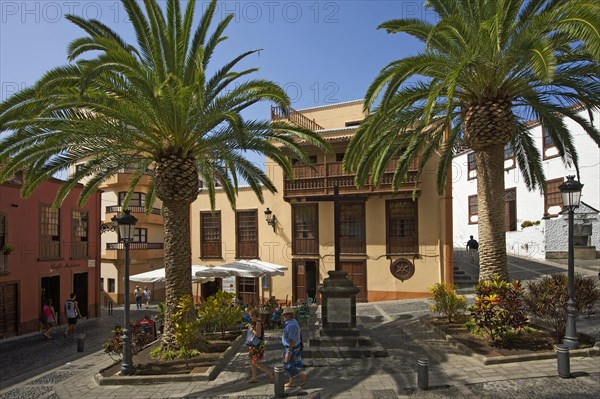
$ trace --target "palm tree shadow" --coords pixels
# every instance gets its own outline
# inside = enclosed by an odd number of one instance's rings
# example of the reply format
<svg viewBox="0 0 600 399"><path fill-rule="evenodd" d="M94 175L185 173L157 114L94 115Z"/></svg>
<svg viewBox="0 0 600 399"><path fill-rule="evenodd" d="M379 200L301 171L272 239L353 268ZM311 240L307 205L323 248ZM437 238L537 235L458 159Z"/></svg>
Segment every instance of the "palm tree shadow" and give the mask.
<svg viewBox="0 0 600 399"><path fill-rule="evenodd" d="M357 317L357 322L368 335L386 349L390 356L379 358L305 359L305 369L310 375L307 388L286 389L286 396L318 397L339 395L357 388L369 390L377 398L396 397L396 395L420 395L417 386L417 362L419 358L429 357L429 372L437 376L433 388L438 388L436 394L441 396L456 397L456 390L444 391L452 385L442 372L441 363L448 359L441 351L434 358L424 346L444 339L428 329L424 323L412 314L400 314L393 320L387 322L379 315ZM245 384L249 371L247 357L243 348L217 379L218 384L210 383L205 388L189 394L186 398L205 396L273 397L275 391L266 378L259 374L259 384ZM267 345L264 364L270 368L278 363L281 352L281 346L276 337L272 337ZM382 384L388 377L391 384Z"/></svg>

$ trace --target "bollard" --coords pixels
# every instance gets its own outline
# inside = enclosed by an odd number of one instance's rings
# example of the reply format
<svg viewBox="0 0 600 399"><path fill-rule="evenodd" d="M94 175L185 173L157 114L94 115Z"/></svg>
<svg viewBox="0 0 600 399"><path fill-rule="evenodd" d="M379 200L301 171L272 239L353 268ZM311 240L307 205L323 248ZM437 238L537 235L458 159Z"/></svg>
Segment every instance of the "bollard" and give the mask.
<svg viewBox="0 0 600 399"><path fill-rule="evenodd" d="M285 371L284 365L275 365L274 368L274 393L275 397L285 397L284 389Z"/></svg>
<svg viewBox="0 0 600 399"><path fill-rule="evenodd" d="M569 350L568 346L562 344L555 346L557 353L557 361L558 373L561 378L571 378L570 369L570 363Z"/></svg>
<svg viewBox="0 0 600 399"><path fill-rule="evenodd" d="M84 334L80 334L78 335L77 336L77 352L83 352L84 350L85 336Z"/></svg>
<svg viewBox="0 0 600 399"><path fill-rule="evenodd" d="M426 390L428 389L428 370L429 362L428 358L421 358L419 359L418 360L418 385L419 389Z"/></svg>

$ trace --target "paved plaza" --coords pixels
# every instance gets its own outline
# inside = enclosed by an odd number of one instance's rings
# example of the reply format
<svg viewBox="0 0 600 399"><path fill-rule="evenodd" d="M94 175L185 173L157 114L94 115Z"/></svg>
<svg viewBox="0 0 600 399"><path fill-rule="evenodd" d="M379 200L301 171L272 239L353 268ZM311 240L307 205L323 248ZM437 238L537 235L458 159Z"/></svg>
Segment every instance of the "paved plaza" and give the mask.
<svg viewBox="0 0 600 399"><path fill-rule="evenodd" d="M305 359L305 370L311 375L306 387L285 390L288 397L313 398L381 399L406 397L425 398L600 398L600 358L571 354L570 367L573 378L566 379L558 377L556 358L484 366L478 358L463 350L450 345L441 334L420 321L420 317L429 314L428 307L431 301L423 299L357 304L357 320L388 352L389 356L384 358L344 359ZM260 399L273 397L274 389L265 376L259 373L259 384L246 384L249 372L246 350L243 346L214 381L165 383L149 385L97 386L93 376L102 368L111 364L112 360L98 349L115 324L121 324L123 312L117 308L112 316L103 313L102 318L82 322L79 331L86 334L86 347L83 353L76 352L76 340L59 337L47 342L38 334L0 343L2 354L0 361L1 382L0 399L35 399L39 398L62 399L104 399L179 398ZM281 356L280 330L268 330L265 363L270 367L279 364ZM588 333L600 340L600 308L592 318L577 322L578 331ZM419 390L417 382L417 361L425 356L429 361L429 390ZM157 310L132 310L132 319L137 319Z"/></svg>

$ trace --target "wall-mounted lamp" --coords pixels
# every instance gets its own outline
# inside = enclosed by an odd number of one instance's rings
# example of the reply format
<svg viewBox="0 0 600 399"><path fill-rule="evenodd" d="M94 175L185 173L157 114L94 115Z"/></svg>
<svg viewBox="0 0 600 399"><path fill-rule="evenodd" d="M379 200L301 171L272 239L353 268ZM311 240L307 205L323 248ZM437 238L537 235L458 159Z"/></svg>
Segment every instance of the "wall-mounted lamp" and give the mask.
<svg viewBox="0 0 600 399"><path fill-rule="evenodd" d="M101 219L99 226L100 234L102 234L108 232L115 232L118 227L118 223L116 215L111 218L111 224L104 223Z"/></svg>
<svg viewBox="0 0 600 399"><path fill-rule="evenodd" d="M276 225L276 217L268 207L264 212L266 221L268 225L272 226L274 231L275 231Z"/></svg>

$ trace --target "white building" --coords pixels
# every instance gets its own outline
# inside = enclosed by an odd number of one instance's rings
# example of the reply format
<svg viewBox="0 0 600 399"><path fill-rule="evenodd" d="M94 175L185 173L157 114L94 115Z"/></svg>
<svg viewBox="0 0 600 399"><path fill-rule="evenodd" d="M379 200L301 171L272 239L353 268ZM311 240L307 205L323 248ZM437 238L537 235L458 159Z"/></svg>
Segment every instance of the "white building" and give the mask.
<svg viewBox="0 0 600 399"><path fill-rule="evenodd" d="M567 175L577 175L573 167L565 167L549 135L545 135L539 122L532 122L530 132L542 156L542 162L547 183L547 191L545 195L538 190L532 192L527 189L511 149L507 147L505 154L505 210L507 238L507 254L537 258L546 258L547 252L555 252L548 257L566 255L566 220L559 222L559 213L562 209L562 199L558 186L565 181ZM456 247L464 247L469 236L478 237L477 214L477 182L474 151L466 148L457 152L453 160L453 208L454 242ZM580 200L585 203L587 210L600 209L600 148L581 127L571 120L565 120L571 132L579 158L580 182L584 185ZM592 227L588 242L588 246L596 246L596 255L600 249L599 235L598 212L586 212L587 224ZM600 124L600 112L594 112L591 122L597 129ZM580 115L589 120L588 110L580 109ZM546 234L547 224L552 232L549 236Z"/></svg>

